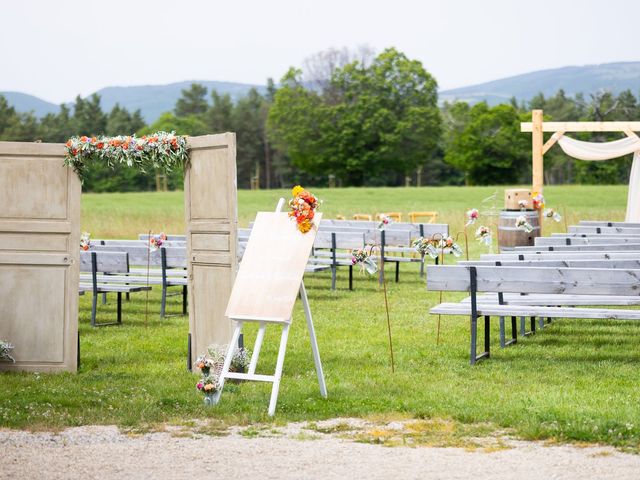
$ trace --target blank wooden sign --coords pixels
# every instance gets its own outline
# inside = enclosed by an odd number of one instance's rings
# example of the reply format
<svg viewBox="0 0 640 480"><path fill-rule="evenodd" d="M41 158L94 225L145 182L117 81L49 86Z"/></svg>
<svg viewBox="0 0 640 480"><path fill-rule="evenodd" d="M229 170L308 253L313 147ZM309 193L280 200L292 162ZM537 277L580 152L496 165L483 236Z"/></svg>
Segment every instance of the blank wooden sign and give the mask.
<svg viewBox="0 0 640 480"><path fill-rule="evenodd" d="M233 319L253 319L280 322L288 322L291 318L293 309L300 287L321 217L321 213L315 213L314 226L309 232L303 234L297 228L296 222L288 217L286 212L258 212L232 291L225 315Z"/></svg>

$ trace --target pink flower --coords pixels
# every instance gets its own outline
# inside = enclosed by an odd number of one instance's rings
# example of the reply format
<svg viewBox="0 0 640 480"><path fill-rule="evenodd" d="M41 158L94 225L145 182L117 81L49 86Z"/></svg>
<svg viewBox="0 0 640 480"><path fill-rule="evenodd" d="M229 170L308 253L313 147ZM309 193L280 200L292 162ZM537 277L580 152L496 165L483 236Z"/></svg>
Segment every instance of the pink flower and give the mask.
<svg viewBox="0 0 640 480"><path fill-rule="evenodd" d="M200 382L196 385L198 390L202 390L203 386L204 385Z"/></svg>

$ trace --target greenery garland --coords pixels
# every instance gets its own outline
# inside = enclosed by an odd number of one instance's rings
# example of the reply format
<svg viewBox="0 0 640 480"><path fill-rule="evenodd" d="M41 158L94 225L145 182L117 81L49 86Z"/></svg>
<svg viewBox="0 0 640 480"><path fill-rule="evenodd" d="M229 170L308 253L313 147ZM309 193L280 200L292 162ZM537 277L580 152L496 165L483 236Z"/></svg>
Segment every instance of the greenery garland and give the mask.
<svg viewBox="0 0 640 480"><path fill-rule="evenodd" d="M92 161L99 161L106 162L112 169L117 164L123 164L129 167L134 167L143 172L156 169L170 172L174 166L184 163L188 158L187 142L185 137L170 133L160 131L154 134L138 137L134 135L109 137L104 136L92 137L83 136L70 138L66 143L65 165L72 167L82 180L88 163Z"/></svg>

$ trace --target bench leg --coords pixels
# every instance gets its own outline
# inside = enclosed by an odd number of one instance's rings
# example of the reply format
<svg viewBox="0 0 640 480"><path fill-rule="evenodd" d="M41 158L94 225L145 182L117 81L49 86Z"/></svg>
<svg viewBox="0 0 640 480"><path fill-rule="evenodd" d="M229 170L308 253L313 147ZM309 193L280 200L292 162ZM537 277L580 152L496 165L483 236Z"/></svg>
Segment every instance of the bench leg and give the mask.
<svg viewBox="0 0 640 480"><path fill-rule="evenodd" d="M544 317L539 317L538 320L538 326L540 330L544 329L545 324L544 319Z"/></svg>
<svg viewBox="0 0 640 480"><path fill-rule="evenodd" d="M331 268L332 274L331 286L331 290L336 290L336 284L337 268L336 266L332 266Z"/></svg>
<svg viewBox="0 0 640 480"><path fill-rule="evenodd" d="M477 332L477 319L473 314L470 318L471 335L470 352L470 364L473 365L476 363L476 354Z"/></svg>
<svg viewBox="0 0 640 480"><path fill-rule="evenodd" d="M485 315L484 318L484 351L483 356L489 357L490 353L490 316Z"/></svg>
<svg viewBox="0 0 640 480"><path fill-rule="evenodd" d="M97 303L97 297L97 293L92 295L92 307L91 322L91 326L94 327L96 326Z"/></svg>
<svg viewBox="0 0 640 480"><path fill-rule="evenodd" d="M547 323L550 324L552 323L552 317L547 317Z"/></svg>
<svg viewBox="0 0 640 480"><path fill-rule="evenodd" d="M527 331L526 328L526 317L522 316L520 318L520 333L522 337L528 336L534 333L535 333L535 326L532 322L533 327L531 331Z"/></svg>
<svg viewBox="0 0 640 480"><path fill-rule="evenodd" d="M187 285L183 285L182 298L182 311L183 315L187 315L187 298L188 292Z"/></svg>
<svg viewBox="0 0 640 480"><path fill-rule="evenodd" d="M167 289L164 285L162 289L161 304L161 309L160 316L163 320L165 318L166 308Z"/></svg>
<svg viewBox="0 0 640 480"><path fill-rule="evenodd" d="M117 323L120 324L122 323L122 292L117 292Z"/></svg>
<svg viewBox="0 0 640 480"><path fill-rule="evenodd" d="M517 343L517 324L516 317L512 315L511 319L512 333L512 340L506 345Z"/></svg>
<svg viewBox="0 0 640 480"><path fill-rule="evenodd" d="M489 358L490 354L490 316L484 316L484 352L477 356L477 319L472 314L471 319L471 334L470 357L470 364L473 365L478 361L485 358Z"/></svg>
<svg viewBox="0 0 640 480"><path fill-rule="evenodd" d="M531 318L530 316L531 328L531 333L534 334L535 334L536 330L536 324L535 320L536 318L537 317L533 316Z"/></svg>
<svg viewBox="0 0 640 480"><path fill-rule="evenodd" d="M349 290L352 291L353 289L353 265L349 265Z"/></svg>
<svg viewBox="0 0 640 480"><path fill-rule="evenodd" d="M505 339L505 320L504 316L500 316L499 319L499 330L500 346L501 348L505 348L506 344Z"/></svg>
<svg viewBox="0 0 640 480"><path fill-rule="evenodd" d="M395 277L395 282L398 283L399 281L399 268L400 262L396 262Z"/></svg>
<svg viewBox="0 0 640 480"><path fill-rule="evenodd" d="M128 292L126 292L126 294L125 298L127 302L130 301L130 293Z"/></svg>
<svg viewBox="0 0 640 480"><path fill-rule="evenodd" d="M108 293L104 292L102 294L102 304L105 305L106 305L107 301L107 294Z"/></svg>

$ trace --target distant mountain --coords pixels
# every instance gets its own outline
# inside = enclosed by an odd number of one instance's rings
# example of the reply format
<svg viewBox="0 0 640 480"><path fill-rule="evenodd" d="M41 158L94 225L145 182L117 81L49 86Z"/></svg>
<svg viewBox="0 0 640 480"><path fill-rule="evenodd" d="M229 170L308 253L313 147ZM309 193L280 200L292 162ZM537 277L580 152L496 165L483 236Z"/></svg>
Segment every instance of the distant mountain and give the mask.
<svg viewBox="0 0 640 480"><path fill-rule="evenodd" d="M575 66L537 71L471 86L441 91L439 95L441 101L461 100L473 103L485 100L492 105L507 102L514 96L518 101L529 100L541 91L546 96L554 95L561 87L569 96L580 92L587 94L603 89L610 90L616 93L629 89L637 96L640 92L640 62L621 62L597 65ZM108 111L117 103L131 111L140 109L145 120L150 123L157 119L161 113L173 110L182 90L189 87L193 83L199 83L207 87L209 92L214 89L223 94L228 93L235 100L247 94L252 87L264 94L266 86L227 82L209 81L185 81L166 85L156 85L121 87L108 87L95 92L100 95L103 110ZM40 118L49 112L58 112L59 106L27 94L16 92L0 92L17 111L24 112L32 111Z"/></svg>
<svg viewBox="0 0 640 480"><path fill-rule="evenodd" d="M229 94L234 101L246 95L252 87L263 93L266 91L266 86L227 82L209 81L187 81L165 85L156 85L121 87L107 87L95 92L101 96L101 103L103 110L110 111L117 102L131 111L140 109L146 121L150 123L157 119L162 113L173 110L177 101L181 95L181 90L189 88L192 83L197 83L207 87L209 93L214 90L221 94Z"/></svg>
<svg viewBox="0 0 640 480"><path fill-rule="evenodd" d="M9 104L15 108L18 112L28 112L32 111L38 117L42 117L49 113L55 113L59 111L59 106L55 104L31 95L18 92L7 91L5 92L0 92L0 95L4 96Z"/></svg>
<svg viewBox="0 0 640 480"><path fill-rule="evenodd" d="M173 110L178 99L181 95L181 90L187 88L193 83L198 83L207 87L209 93L214 89L221 94L229 94L234 101L247 94L252 87L263 93L267 90L265 86L229 82L207 81L187 81L165 85L156 85L121 87L106 87L96 92L101 98L102 111L110 111L117 102L131 112L140 109L146 122L151 123L157 119L161 113ZM31 95L17 92L0 92L17 111L22 112L33 111L38 118L52 112L55 113L59 111L59 106Z"/></svg>
<svg viewBox="0 0 640 480"><path fill-rule="evenodd" d="M474 103L484 100L491 104L506 103L514 96L518 101L529 100L541 92L546 96L553 95L560 89L564 89L567 94L571 96L581 92L585 94L593 93L602 89L609 90L615 93L629 89L637 96L640 91L640 62L621 62L596 65L574 66L532 72L476 85L442 91L439 95L441 101L448 101L459 100Z"/></svg>

